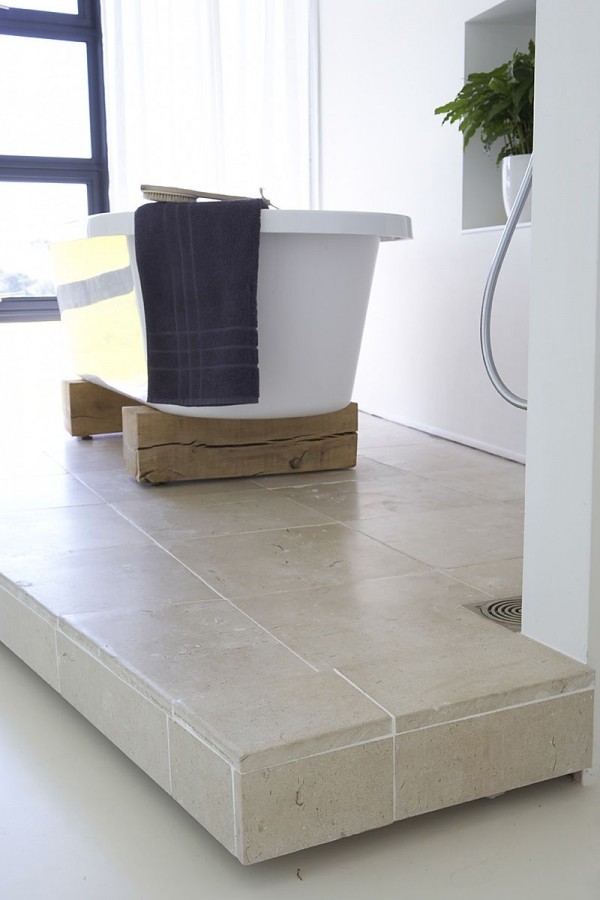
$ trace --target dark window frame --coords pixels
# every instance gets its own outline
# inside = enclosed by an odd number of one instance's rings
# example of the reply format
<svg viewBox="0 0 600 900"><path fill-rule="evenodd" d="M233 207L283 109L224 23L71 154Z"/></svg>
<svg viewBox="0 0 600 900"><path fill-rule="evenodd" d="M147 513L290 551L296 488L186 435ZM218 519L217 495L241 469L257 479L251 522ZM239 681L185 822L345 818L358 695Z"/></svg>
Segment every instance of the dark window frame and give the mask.
<svg viewBox="0 0 600 900"><path fill-rule="evenodd" d="M0 8L0 34L17 36L82 42L86 44L90 122L91 158L52 157L0 155L0 181L76 183L87 187L88 215L109 211L108 184L108 156L106 126L100 0L78 0L78 13L72 14L10 8ZM0 302L0 322L56 320L60 318L56 297L5 297Z"/></svg>

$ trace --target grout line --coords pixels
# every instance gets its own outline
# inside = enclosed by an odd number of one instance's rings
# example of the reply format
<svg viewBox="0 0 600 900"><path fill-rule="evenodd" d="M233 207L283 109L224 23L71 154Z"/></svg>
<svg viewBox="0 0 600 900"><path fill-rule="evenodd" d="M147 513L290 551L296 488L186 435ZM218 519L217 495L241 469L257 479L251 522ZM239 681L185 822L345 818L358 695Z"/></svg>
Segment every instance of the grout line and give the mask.
<svg viewBox="0 0 600 900"><path fill-rule="evenodd" d="M311 488L315 489L330 487L342 484L354 484L358 483L358 477L334 477L335 473L346 471L351 472L355 471L356 467L350 467L345 470L333 470L317 472L312 474L330 475L329 480L322 478L318 480L308 481L299 481L295 483L275 484L265 487L269 492L274 493L281 491L300 490ZM292 478L297 477L290 473L284 475L262 476L275 478L279 477ZM301 473L307 475L312 473Z"/></svg>
<svg viewBox="0 0 600 900"><path fill-rule="evenodd" d="M422 726L396 734L395 727L391 735L380 735L366 740L327 749L303 756L291 758L284 761L241 772L226 756L182 719L176 716L174 709L169 713L152 699L111 669L99 658L65 634L66 640L72 643L91 660L99 665L117 679L117 681L134 691L138 696L165 715L167 722L167 740L169 781L172 790L169 732L168 725L169 720L173 721L230 766L233 780L236 772L249 774L267 769L278 768L307 759L386 740L392 737L393 763L392 782L394 791L393 800L394 818L395 822L395 760L396 738L402 735L425 730L510 710L526 707L572 695L588 693L593 689L593 685L534 700L437 723ZM395 717L385 708L338 670L334 669L336 673L362 694L385 712L394 721ZM59 628L54 625L55 639ZM237 847L237 830L234 837Z"/></svg>
<svg viewBox="0 0 600 900"><path fill-rule="evenodd" d="M132 521L111 503L101 498L103 503L146 537L160 549L168 555L216 594L278 643L299 659L313 671L318 672L318 668L286 644L264 626L238 607L230 598L223 594L215 587L199 575L172 552L136 523ZM318 527L335 523L333 521L311 526L289 526L293 528ZM260 529L256 532L237 532L234 534L246 534L261 533ZM279 529L266 529L262 531L274 531L289 530L289 528ZM220 535L212 537L221 537L225 535ZM98 496L97 492L91 489Z"/></svg>
<svg viewBox="0 0 600 900"><path fill-rule="evenodd" d="M318 756L322 756L340 751L354 748L390 739L394 735L388 734L378 735L364 740L320 750L297 757L291 757L280 762L269 763L252 769L242 770L229 758L206 737L202 735L174 712L172 721L201 743L230 766L234 774L246 775L261 772L265 769L278 768L290 764L303 761Z"/></svg>
<svg viewBox="0 0 600 900"><path fill-rule="evenodd" d="M175 560L179 564L218 595L218 597L226 602L275 641L299 659L314 671L316 672L320 670L286 644L271 632L263 625L237 606L233 600L222 593L215 587L200 576L185 563L169 550L161 545L148 535L149 539L153 541L157 546Z"/></svg>
<svg viewBox="0 0 600 900"><path fill-rule="evenodd" d="M241 836L238 832L237 796L235 772L236 772L235 767L229 762L230 770L232 803L233 842L234 855L241 860Z"/></svg>
<svg viewBox="0 0 600 900"><path fill-rule="evenodd" d="M392 719L392 725L395 725L395 716L387 709L366 692L357 685L349 678L336 668L334 666L333 671L364 696L381 709Z"/></svg>
<svg viewBox="0 0 600 900"><path fill-rule="evenodd" d="M170 727L170 723L173 719L173 714L166 713L166 729L167 751L167 761L169 785L169 795L173 797L173 788L172 765L171 754Z"/></svg>
<svg viewBox="0 0 600 900"><path fill-rule="evenodd" d="M56 659L57 683L57 689L58 693L62 696L61 670L59 657L58 642L58 627L54 625L53 629L54 635L54 640Z"/></svg>
<svg viewBox="0 0 600 900"><path fill-rule="evenodd" d="M266 769L282 768L282 767L318 757L324 756L335 753L385 741L391 740L394 736L390 734L386 734L356 742L333 747L313 753L308 753L299 757L291 757L280 762L268 763L255 769L244 769L244 771L238 769L230 763L236 772L243 776L262 772Z"/></svg>
<svg viewBox="0 0 600 900"><path fill-rule="evenodd" d="M89 651L86 647L74 640L71 636L60 629L60 633L67 642L71 643L91 661L99 666L115 678L117 682L131 690L152 707L165 717L168 761L169 792L172 793L169 733L169 713L151 698L138 689L135 685L126 680L106 665L103 660ZM58 617L55 623L49 623L33 610L12 594L8 594L29 613L41 619L53 629L54 642L56 658L57 676L57 688L47 682L67 704L83 717L88 718L64 695L60 675L60 666L58 646L59 624ZM124 751L122 751L136 766L156 783L159 784L151 773L143 766ZM119 745L100 728L95 726L112 745L120 749ZM34 667L26 663L31 670L39 674ZM24 662L20 654L15 654Z"/></svg>
<svg viewBox="0 0 600 900"><path fill-rule="evenodd" d="M392 736L392 821L395 823L396 819L397 802L396 795L396 736L395 732Z"/></svg>
<svg viewBox="0 0 600 900"><path fill-rule="evenodd" d="M361 455L373 461L394 469L399 474L412 476L430 484L474 501L483 501L487 503L494 503L500 507L505 506L509 503L522 500L523 492L519 492L519 496L510 498L506 500L500 500L496 497L491 497L482 491L476 491L471 488L450 484L436 476L443 475L443 473L466 469L476 473L478 466L471 467L463 461L459 464L450 463L443 468L421 471L407 468L398 464L383 461L369 455L369 450L374 451L382 449L388 449L387 444L382 447L366 448ZM491 480L496 477L496 473L487 472L484 468L479 471L484 475L488 475ZM500 457L494 457L505 462L513 463L515 461ZM405 445L397 445L401 448Z"/></svg>
<svg viewBox="0 0 600 900"><path fill-rule="evenodd" d="M432 563L408 553L400 548L384 541L381 539L368 534L355 525L350 524L350 522L356 523L374 521L374 517L362 519L355 519L339 523L350 530L381 545L382 546L418 563L422 566L426 566L429 570L443 574L446 574L446 569L460 568L470 566L491 564L504 561L503 559L489 559L458 565L445 566L438 563ZM420 511L423 514L428 514L432 512L438 512L438 509ZM407 572L402 574L424 574L416 570L413 572ZM450 509L467 509L470 507L452 507ZM522 558L522 556L513 556L506 559L513 559ZM387 518L389 516L382 516L378 519ZM495 505L502 505L494 501Z"/></svg>
<svg viewBox="0 0 600 900"><path fill-rule="evenodd" d="M587 693L594 690L594 681L587 686L571 690L566 690L561 693L496 708L429 724L407 729L396 733L398 737L413 733L430 729L453 725L459 722L467 721L540 704L564 698Z"/></svg>
<svg viewBox="0 0 600 900"><path fill-rule="evenodd" d="M31 614L56 631L59 617L38 601L34 596L29 594L17 584L9 579L0 572L0 590L14 600L23 611ZM24 594L30 598L33 603L29 603L19 594ZM49 615L43 615L39 610L42 610Z"/></svg>
<svg viewBox="0 0 600 900"><path fill-rule="evenodd" d="M235 609L245 616L279 644L295 656L302 662L315 672L320 672L319 668L311 663L304 657L275 635L259 622L250 616L242 609L235 604L231 599L224 597L224 599Z"/></svg>
<svg viewBox="0 0 600 900"><path fill-rule="evenodd" d="M433 570L437 570L441 568L416 557L387 542L374 537L361 530L355 525L350 525L349 521L361 523L362 519L341 521L330 515L327 521L316 523L312 525L286 526L284 528L260 529L252 531L234 532L230 534L235 535L259 534L284 530L296 530L302 528L313 528L326 527L332 525L340 525L353 533L358 534L371 540L382 546L401 554L403 556L416 562L420 565L424 565ZM424 473L418 473L398 467L390 466L400 474L411 475L422 480L444 488L459 495L489 504L491 503L499 507L506 505L506 502L499 501L458 488L446 486L442 483L430 478ZM82 484L98 496L104 503L133 527L140 531L141 533L183 565L180 559L169 551L160 543L158 538L154 538L136 523L131 520L111 503L103 499L93 488L89 488L82 479L77 478ZM229 598L223 595L218 591L208 582L191 569L188 569L192 574L221 596L225 600L235 606ZM318 512L310 506L306 505L295 499L288 497L294 504L301 508L316 513ZM203 535L203 539L208 540L215 538L224 537L230 535ZM380 516L365 517L365 522L375 518L383 518ZM264 630L276 640L279 640L265 628ZM298 657L309 665L312 665L300 656ZM179 540L189 540L194 538L182 538ZM422 512L426 513L431 512L431 510L423 510ZM235 608L244 614L237 606ZM262 628L261 624L256 622L257 625ZM308 485L302 485L298 487L305 487ZM274 593L286 593L284 592L271 592ZM314 666L310 667L318 671ZM474 505L478 506L479 502ZM449 507L453 509L456 507Z"/></svg>
<svg viewBox="0 0 600 900"><path fill-rule="evenodd" d="M445 576L451 579L457 583L474 591L480 592L491 599L501 599L506 596L510 596L512 595L503 594L499 597L495 594L490 593L482 587L478 587L452 574L452 568L466 568L471 566L450 567L450 569L437 569L436 571ZM494 563L501 563L516 560L522 560L522 557L509 557L505 559L491 561ZM522 586L517 589L517 592L522 591ZM482 565L476 563L470 565Z"/></svg>
<svg viewBox="0 0 600 900"><path fill-rule="evenodd" d="M175 721L175 717L172 711L172 703L163 705L148 693L145 693L142 689L106 664L102 659L76 640L70 635L63 631L61 631L62 636L92 661L98 665L116 679L117 682L134 692L137 696L147 703L155 710L165 716L167 723L167 744L169 748L168 724L169 720ZM170 755L170 748L169 751L169 779L171 782ZM71 702L61 694L66 702ZM132 673L123 666L124 671ZM171 711L168 710L170 705ZM199 736L194 733L197 738Z"/></svg>
<svg viewBox="0 0 600 900"><path fill-rule="evenodd" d="M194 534L177 538L167 538L175 542L194 540L211 540L226 537L233 537L242 535L257 534L297 530L309 528L321 528L335 524L342 524L332 517L324 516L325 521L318 521L310 524L294 525L281 525L269 528L242 530L244 531L225 532L218 534ZM154 538L137 523L126 515L123 511L118 508L117 504L121 502L125 503L130 501L107 501L92 488L87 488L99 497L104 504L130 525L155 542L159 543L158 538ZM319 515L315 510L289 498L285 498L303 510ZM254 491L244 491L239 493L242 498L255 493ZM236 501L232 500L228 502L233 506ZM83 486L88 487L84 482L78 479ZM224 493L224 498L232 495ZM88 504L88 506L95 506L98 504Z"/></svg>
<svg viewBox="0 0 600 900"><path fill-rule="evenodd" d="M192 737L200 742L204 746L229 765L234 768L232 761L213 743L207 737L202 735L187 722L177 714L177 712L173 709L170 715L173 723L180 727Z"/></svg>
<svg viewBox="0 0 600 900"><path fill-rule="evenodd" d="M502 501L489 496L484 493L475 491L464 487L459 487L455 485L450 485L443 481L433 477L438 474L456 469L467 469L471 472L476 472L476 467L471 468L467 465L458 467L451 466L445 469L434 470L427 473L423 472L415 472L411 470L403 470L418 478L431 484L442 488L457 495L477 501L482 501L503 507L507 501ZM489 474L490 480L496 476L485 472L482 474ZM478 502L471 505L479 506Z"/></svg>
<svg viewBox="0 0 600 900"><path fill-rule="evenodd" d="M390 716L392 733L392 782L392 821L396 822L396 718L393 714L339 670L335 668L332 670L341 677L354 688Z"/></svg>
<svg viewBox="0 0 600 900"><path fill-rule="evenodd" d="M424 435L432 438L472 449L490 456L525 465L525 454L488 444L442 429L437 429L425 423L419 423L412 420L399 421L390 414L386 412L375 413L364 410L359 410L360 415L367 416L380 420L387 424L414 431L419 435ZM416 443L411 440L411 444ZM389 446L385 444L379 446Z"/></svg>
<svg viewBox="0 0 600 900"><path fill-rule="evenodd" d="M371 535L350 524L350 522L366 522L373 521L374 518L388 518L386 516L361 519L354 519L339 523L350 531L374 542L388 549L396 552L408 559L410 559L422 566L426 566L431 570L436 570L436 567L412 555L407 553L399 548ZM417 569L413 572L407 572L402 574L426 574Z"/></svg>
<svg viewBox="0 0 600 900"><path fill-rule="evenodd" d="M396 731L397 717L353 682L335 667L333 671L392 718L393 729L391 735L381 735L364 740L301 757L288 760L284 764L317 755L381 740L394 735L398 736L440 727L516 709L523 708L570 696L587 693L595 687L593 679L589 685L573 690L566 690L557 694L500 707L442 721L410 728L400 732ZM131 689L143 699L164 714L171 716L172 720L178 724L231 765L231 761L188 724L175 713L173 706L170 714L157 702L108 666L100 657L96 656L66 633L61 631L66 640L72 643L80 650L112 675L120 682ZM59 626L54 626L56 634Z"/></svg>
<svg viewBox="0 0 600 900"><path fill-rule="evenodd" d="M316 522L311 524L297 525L284 525L270 528L256 529L243 531L227 532L219 534L192 535L187 537L175 538L169 538L175 542L180 542L192 540L214 540L225 537L233 537L258 534L267 534L284 531L294 531L302 529L315 528L321 528L337 524L342 524L337 520L326 516L327 521ZM114 511L120 515L130 524L139 528L134 522L130 520L122 513L111 505ZM298 502L292 500L293 503L305 511L316 512L312 509L304 506Z"/></svg>

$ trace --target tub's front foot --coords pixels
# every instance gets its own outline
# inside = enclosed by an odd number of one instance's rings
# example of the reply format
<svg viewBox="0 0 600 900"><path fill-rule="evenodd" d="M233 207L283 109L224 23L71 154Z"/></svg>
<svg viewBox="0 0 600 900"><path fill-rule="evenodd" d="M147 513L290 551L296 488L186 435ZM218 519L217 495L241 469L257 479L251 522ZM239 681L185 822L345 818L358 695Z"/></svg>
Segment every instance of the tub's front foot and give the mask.
<svg viewBox="0 0 600 900"><path fill-rule="evenodd" d="M143 406L123 407L123 438L125 469L140 482L159 484L174 481L239 477L332 470L355 466L357 455L357 405L352 403L343 409L332 413L306 417L269 419L221 419L178 416Z"/></svg>

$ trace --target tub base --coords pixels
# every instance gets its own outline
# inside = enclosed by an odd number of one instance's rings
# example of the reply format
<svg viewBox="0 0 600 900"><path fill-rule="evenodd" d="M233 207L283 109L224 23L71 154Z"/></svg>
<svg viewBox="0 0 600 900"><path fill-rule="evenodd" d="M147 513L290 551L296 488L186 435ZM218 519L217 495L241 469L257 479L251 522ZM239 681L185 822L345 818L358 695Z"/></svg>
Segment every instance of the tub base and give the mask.
<svg viewBox="0 0 600 900"><path fill-rule="evenodd" d="M131 406L131 398L86 381L67 381L63 386L65 425L70 434L81 437L123 431L124 462L126 471L139 481L155 484L179 481L336 470L356 466L358 413L355 402L336 412L314 416L272 419L229 419L195 418L164 413L147 406Z"/></svg>
<svg viewBox="0 0 600 900"><path fill-rule="evenodd" d="M66 430L74 437L87 437L100 434L120 433L122 429L122 408L133 403L131 398L117 392L84 380L75 379L62 381L63 418Z"/></svg>
<svg viewBox="0 0 600 900"><path fill-rule="evenodd" d="M123 411L123 437L125 469L139 481L155 484L177 481L320 471L347 468L356 466L357 444L357 404L349 404L345 409L329 414L301 418L240 420L222 419L201 419L166 414L145 406L125 407Z"/></svg>

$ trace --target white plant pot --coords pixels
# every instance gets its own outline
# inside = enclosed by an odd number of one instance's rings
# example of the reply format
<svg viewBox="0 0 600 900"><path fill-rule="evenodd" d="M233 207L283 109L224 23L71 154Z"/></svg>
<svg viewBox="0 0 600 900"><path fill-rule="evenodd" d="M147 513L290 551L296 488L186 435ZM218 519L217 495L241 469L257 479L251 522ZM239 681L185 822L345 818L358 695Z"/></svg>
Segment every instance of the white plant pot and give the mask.
<svg viewBox="0 0 600 900"><path fill-rule="evenodd" d="M507 216L509 215L524 177L529 162L531 158L531 154L521 154L505 157L502 161L502 187L504 206ZM523 223L531 221L531 191L520 216L519 222Z"/></svg>

